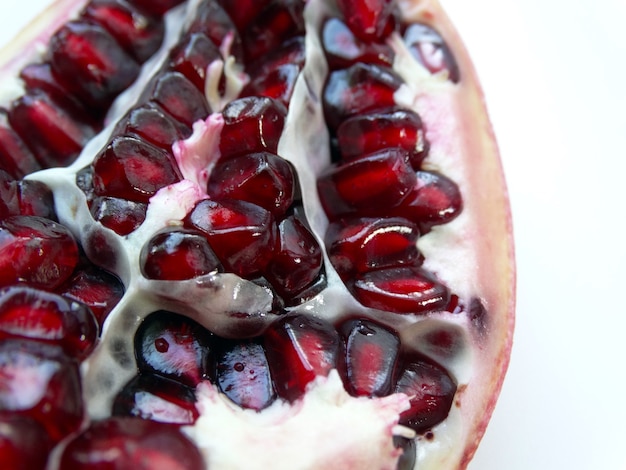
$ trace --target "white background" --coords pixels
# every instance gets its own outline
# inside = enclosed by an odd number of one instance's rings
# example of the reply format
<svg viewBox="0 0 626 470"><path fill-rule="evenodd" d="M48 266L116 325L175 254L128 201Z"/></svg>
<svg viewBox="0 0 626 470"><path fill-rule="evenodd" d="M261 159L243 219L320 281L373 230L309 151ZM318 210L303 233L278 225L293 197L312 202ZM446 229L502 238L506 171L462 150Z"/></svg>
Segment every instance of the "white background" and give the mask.
<svg viewBox="0 0 626 470"><path fill-rule="evenodd" d="M513 209L518 263L518 315L512 362L494 417L470 470L626 470L626 379L626 309L623 302L626 291L626 239L624 227L626 196L626 0L441 0L463 37L478 70L501 149ZM0 7L0 43L8 41L26 19L47 4L46 0L2 0Z"/></svg>

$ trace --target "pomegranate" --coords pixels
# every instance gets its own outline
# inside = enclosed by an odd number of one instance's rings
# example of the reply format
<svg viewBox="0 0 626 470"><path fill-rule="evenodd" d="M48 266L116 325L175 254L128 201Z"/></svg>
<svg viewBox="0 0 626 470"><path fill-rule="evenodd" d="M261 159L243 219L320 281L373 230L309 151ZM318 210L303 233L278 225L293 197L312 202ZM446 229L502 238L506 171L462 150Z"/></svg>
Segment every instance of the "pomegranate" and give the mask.
<svg viewBox="0 0 626 470"><path fill-rule="evenodd" d="M188 0L58 0L16 41L0 53L0 350L0 460L47 470L133 468L444 470L466 468L485 430L507 368L512 338L515 282L510 218L505 185L477 79L464 47L435 0Z"/></svg>

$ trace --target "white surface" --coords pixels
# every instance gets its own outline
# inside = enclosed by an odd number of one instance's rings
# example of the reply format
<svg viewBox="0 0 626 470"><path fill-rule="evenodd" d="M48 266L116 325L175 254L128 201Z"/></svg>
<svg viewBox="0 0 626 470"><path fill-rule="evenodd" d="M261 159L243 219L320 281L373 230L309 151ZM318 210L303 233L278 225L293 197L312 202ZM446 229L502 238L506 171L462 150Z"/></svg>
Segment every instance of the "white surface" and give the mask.
<svg viewBox="0 0 626 470"><path fill-rule="evenodd" d="M512 0L441 0L461 33L479 72L501 150L513 207L518 263L518 320L512 362L498 407L470 470L625 470L626 406L621 396L626 385L623 360L626 356L626 311L622 296L626 279L626 243L623 226L626 183L626 93L621 86L626 76L626 4L623 0ZM46 4L46 0L3 0L0 6L0 42L7 42L23 21Z"/></svg>

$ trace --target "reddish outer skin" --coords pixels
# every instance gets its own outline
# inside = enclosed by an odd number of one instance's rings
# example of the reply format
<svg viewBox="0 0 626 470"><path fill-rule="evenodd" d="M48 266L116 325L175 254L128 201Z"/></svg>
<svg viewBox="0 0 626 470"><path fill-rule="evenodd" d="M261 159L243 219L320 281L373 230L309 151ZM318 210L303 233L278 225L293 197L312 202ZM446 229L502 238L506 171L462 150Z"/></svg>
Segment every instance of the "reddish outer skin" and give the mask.
<svg viewBox="0 0 626 470"><path fill-rule="evenodd" d="M418 19L436 28L446 41L458 63L462 78L458 85L457 110L462 116L464 142L476 158L483 158L478 164L466 165L464 172L468 181L476 183L465 187L464 199L474 201L475 211L486 228L483 235L489 239L475 245L479 253L478 259L485 261L481 269L482 285L495 284L488 295L492 303L488 308L490 325L486 338L477 340L476 344L484 344L475 361L476 370L466 389L458 392L456 400L461 402L462 415L473 417L473 422L463 424L467 427L465 448L457 469L466 469L473 456L484 433L498 398L509 362L515 321L515 302L516 284L512 221L508 197L498 149L486 109L483 91L467 51L454 27L437 0L398 0L402 4L419 5L419 9L412 9L416 16L406 19ZM484 182L489 182L491 190L485 190ZM491 267L487 260L493 260Z"/></svg>

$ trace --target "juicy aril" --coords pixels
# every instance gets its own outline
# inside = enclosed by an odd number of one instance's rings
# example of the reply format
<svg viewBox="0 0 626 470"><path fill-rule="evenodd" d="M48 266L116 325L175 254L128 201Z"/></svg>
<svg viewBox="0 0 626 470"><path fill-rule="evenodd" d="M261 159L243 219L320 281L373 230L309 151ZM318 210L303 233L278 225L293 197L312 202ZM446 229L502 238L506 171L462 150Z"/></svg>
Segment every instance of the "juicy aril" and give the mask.
<svg viewBox="0 0 626 470"><path fill-rule="evenodd" d="M292 469L465 469L488 422L508 361L513 321L513 262L507 201L496 150L473 69L451 25L435 1L284 0L226 1L69 0L55 4L3 54L0 118L0 458L9 467L45 468Z"/></svg>

